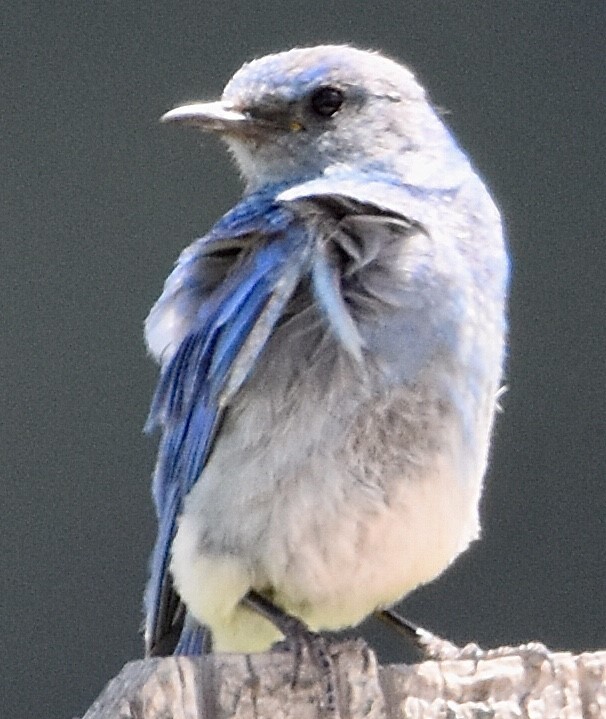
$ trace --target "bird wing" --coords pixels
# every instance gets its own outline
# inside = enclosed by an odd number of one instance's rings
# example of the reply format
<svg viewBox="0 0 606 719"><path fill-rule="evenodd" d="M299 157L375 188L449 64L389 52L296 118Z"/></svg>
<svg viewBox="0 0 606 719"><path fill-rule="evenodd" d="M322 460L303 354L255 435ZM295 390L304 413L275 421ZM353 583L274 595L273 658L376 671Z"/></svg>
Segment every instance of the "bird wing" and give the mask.
<svg viewBox="0 0 606 719"><path fill-rule="evenodd" d="M158 520L158 534L151 561L151 574L146 593L146 647L148 654L171 653L181 632L185 615L168 570L170 550L183 500L199 476L208 458L223 415L231 399L245 381L299 281L308 257L308 243L303 231L292 225L289 213L260 194L245 199L230 212L197 244L183 255L167 284L157 312L174 312L184 292L190 291L184 276L189 273L189 283L196 283L196 263L202 264L227 252L231 253L230 265L221 281L207 293L200 292L201 303L196 313L190 313L188 331L174 352L169 352L162 369L146 428L161 427L162 433L153 483L153 494Z"/></svg>

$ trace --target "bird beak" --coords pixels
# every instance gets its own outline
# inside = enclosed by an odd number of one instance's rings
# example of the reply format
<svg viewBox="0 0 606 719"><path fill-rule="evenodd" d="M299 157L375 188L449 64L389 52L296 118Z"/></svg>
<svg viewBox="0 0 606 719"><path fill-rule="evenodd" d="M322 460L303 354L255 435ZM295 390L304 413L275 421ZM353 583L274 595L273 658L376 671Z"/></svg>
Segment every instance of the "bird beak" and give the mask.
<svg viewBox="0 0 606 719"><path fill-rule="evenodd" d="M247 115L234 109L229 105L221 101L202 103L193 103L177 107L164 114L159 121L163 123L175 123L194 127L204 131L211 131L223 133L246 134L247 130L251 124L251 118Z"/></svg>

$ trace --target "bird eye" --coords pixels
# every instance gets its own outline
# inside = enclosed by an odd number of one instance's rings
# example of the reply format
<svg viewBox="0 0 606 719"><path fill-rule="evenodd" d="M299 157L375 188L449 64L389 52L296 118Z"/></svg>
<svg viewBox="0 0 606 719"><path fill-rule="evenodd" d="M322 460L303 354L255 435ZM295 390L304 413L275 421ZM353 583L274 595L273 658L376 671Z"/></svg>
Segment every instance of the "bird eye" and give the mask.
<svg viewBox="0 0 606 719"><path fill-rule="evenodd" d="M333 116L341 107L344 100L344 96L342 91L336 88L328 86L324 86L315 90L311 96L310 102L312 110L318 115L327 118Z"/></svg>

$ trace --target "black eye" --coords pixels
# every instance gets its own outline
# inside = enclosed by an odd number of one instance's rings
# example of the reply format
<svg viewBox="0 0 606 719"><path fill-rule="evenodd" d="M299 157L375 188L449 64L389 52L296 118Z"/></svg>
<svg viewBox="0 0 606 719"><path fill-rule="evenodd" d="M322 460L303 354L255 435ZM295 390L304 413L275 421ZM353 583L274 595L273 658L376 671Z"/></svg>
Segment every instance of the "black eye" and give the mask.
<svg viewBox="0 0 606 719"><path fill-rule="evenodd" d="M310 101L312 110L318 115L326 118L334 115L341 107L344 100L344 96L342 91L336 88L328 86L324 86L315 90L311 96Z"/></svg>

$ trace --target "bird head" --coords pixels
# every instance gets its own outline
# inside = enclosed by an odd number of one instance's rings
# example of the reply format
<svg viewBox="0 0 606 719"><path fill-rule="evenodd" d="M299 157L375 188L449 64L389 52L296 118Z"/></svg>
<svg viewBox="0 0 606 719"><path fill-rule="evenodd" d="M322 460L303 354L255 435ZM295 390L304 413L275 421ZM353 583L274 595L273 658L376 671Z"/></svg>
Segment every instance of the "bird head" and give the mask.
<svg viewBox="0 0 606 719"><path fill-rule="evenodd" d="M272 182L296 182L319 176L329 168L377 171L406 176L407 165L413 166L453 147L450 136L427 100L424 91L408 69L379 54L349 47L329 45L292 50L267 56L244 65L229 81L220 100L211 102L196 102L175 108L162 117L162 122L183 124L219 134L225 140L250 190Z"/></svg>

